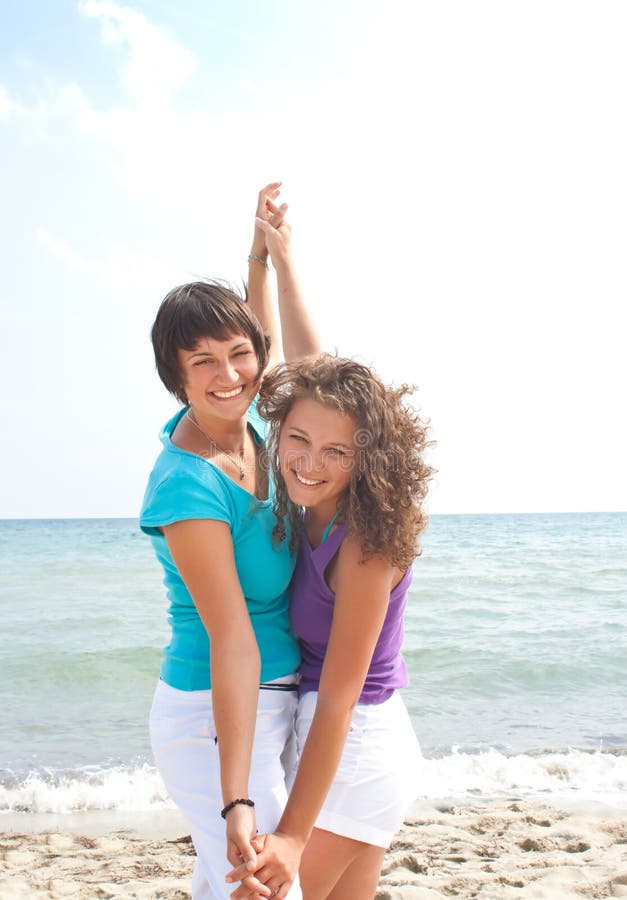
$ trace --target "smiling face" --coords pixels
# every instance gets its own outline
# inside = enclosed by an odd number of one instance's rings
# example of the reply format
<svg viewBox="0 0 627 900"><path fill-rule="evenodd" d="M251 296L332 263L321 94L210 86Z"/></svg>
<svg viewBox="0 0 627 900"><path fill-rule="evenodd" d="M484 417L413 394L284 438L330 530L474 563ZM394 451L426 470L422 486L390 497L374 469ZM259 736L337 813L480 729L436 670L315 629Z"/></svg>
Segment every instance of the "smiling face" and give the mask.
<svg viewBox="0 0 627 900"><path fill-rule="evenodd" d="M334 514L348 487L355 468L356 460L355 434L357 426L352 417L310 398L303 398L294 403L281 428L279 439L279 452L281 472L285 481L290 499L296 504L308 508L314 508L321 518L330 519Z"/></svg>
<svg viewBox="0 0 627 900"><path fill-rule="evenodd" d="M208 337L200 338L191 350L178 349L178 361L184 389L189 404L201 419L213 416L223 419L234 420L245 415L258 389L259 362L250 339L244 335L235 335L223 341Z"/></svg>

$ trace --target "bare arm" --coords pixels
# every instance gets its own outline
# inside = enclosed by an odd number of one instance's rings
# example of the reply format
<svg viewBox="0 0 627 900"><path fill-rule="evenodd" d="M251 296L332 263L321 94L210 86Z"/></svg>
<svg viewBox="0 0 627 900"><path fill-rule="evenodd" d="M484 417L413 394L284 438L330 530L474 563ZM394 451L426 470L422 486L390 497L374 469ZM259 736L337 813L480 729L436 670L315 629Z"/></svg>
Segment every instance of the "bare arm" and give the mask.
<svg viewBox="0 0 627 900"><path fill-rule="evenodd" d="M261 883L289 885L295 876L303 850L338 768L351 720L352 710L360 695L389 604L390 592L396 570L385 560L378 557L361 564L361 550L356 542L347 539L341 548L337 571L338 581L332 628L322 672L316 709L286 808L275 832L266 837L265 846L258 858L259 869L254 874ZM246 896L246 885L240 888L234 896ZM232 875L242 877L243 871L240 867Z"/></svg>
<svg viewBox="0 0 627 900"><path fill-rule="evenodd" d="M256 228L255 235L264 236L266 250L276 271L279 307L280 329L284 359L288 362L296 361L304 356L318 354L321 350L317 329L308 309L297 277L291 252L291 227L284 219L287 206L276 207L272 200L268 200L266 215L256 216Z"/></svg>
<svg viewBox="0 0 627 900"><path fill-rule="evenodd" d="M248 797L248 784L256 719L260 672L260 654L236 570L231 535L227 523L211 520L187 520L164 527L165 538L174 561L193 599L211 641L211 670L212 700L218 740L222 794L225 805L235 799ZM238 804L227 816L227 857L234 866L243 860L257 860L251 840L257 832L254 810Z"/></svg>
<svg viewBox="0 0 627 900"><path fill-rule="evenodd" d="M260 191L257 204L255 229L248 264L248 300L264 331L270 338L271 342L268 367L278 364L282 360L281 347L281 331L271 284L271 275L267 267L268 253L264 232L257 223L257 219L266 219L278 213L282 219L286 207L277 207L273 204L280 191L280 182L274 182L267 185Z"/></svg>
<svg viewBox="0 0 627 900"><path fill-rule="evenodd" d="M320 354L322 348L316 328L305 301L296 273L291 254L285 255L276 252L271 258L277 273L277 280L283 351L286 362L296 361L305 356Z"/></svg>
<svg viewBox="0 0 627 900"><path fill-rule="evenodd" d="M354 707L360 696L387 610L395 569L380 557L361 564L361 549L356 541L347 539L341 549L337 572L338 581L332 628L323 666L315 712L288 803L277 830L296 836L305 843L310 834L317 816L335 776L343 750Z"/></svg>

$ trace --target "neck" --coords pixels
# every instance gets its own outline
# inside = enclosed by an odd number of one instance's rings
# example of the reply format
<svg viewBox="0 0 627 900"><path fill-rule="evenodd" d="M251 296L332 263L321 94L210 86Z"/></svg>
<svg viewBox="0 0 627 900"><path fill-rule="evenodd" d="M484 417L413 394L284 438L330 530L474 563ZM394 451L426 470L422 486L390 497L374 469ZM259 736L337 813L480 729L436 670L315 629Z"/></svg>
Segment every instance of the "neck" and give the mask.
<svg viewBox="0 0 627 900"><path fill-rule="evenodd" d="M247 416L234 421L225 421L209 415L202 415L194 407L190 407L191 415L202 431L222 449L231 452L241 454L244 449L247 426Z"/></svg>
<svg viewBox="0 0 627 900"><path fill-rule="evenodd" d="M330 505L326 504L321 504L318 506L306 508L304 518L305 525L307 529L313 531L324 530L328 525L337 513L341 504L335 502Z"/></svg>

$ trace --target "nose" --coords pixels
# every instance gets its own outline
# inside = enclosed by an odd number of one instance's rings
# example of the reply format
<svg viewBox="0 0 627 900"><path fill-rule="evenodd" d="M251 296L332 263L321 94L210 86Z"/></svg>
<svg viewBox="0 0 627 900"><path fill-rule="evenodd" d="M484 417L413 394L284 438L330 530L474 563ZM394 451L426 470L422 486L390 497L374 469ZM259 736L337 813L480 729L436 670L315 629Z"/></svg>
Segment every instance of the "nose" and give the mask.
<svg viewBox="0 0 627 900"><path fill-rule="evenodd" d="M321 472L325 467L325 458L323 453L314 451L308 449L301 452L298 456L298 470L306 477L307 473Z"/></svg>
<svg viewBox="0 0 627 900"><path fill-rule="evenodd" d="M221 362L218 371L218 377L221 384L228 385L233 384L239 380L239 375L231 360L227 358Z"/></svg>
<svg viewBox="0 0 627 900"><path fill-rule="evenodd" d="M312 467L315 471L320 472L326 467L326 458L324 452L319 452L312 455Z"/></svg>

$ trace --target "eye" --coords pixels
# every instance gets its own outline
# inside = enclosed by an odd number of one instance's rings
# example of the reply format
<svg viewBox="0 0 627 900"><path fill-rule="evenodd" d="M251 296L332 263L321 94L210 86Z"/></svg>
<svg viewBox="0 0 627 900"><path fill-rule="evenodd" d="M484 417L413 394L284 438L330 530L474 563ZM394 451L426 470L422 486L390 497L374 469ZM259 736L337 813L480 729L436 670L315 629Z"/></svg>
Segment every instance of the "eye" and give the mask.
<svg viewBox="0 0 627 900"><path fill-rule="evenodd" d="M206 358L194 362L192 365L196 367L206 365L214 361Z"/></svg>
<svg viewBox="0 0 627 900"><path fill-rule="evenodd" d="M291 434L287 436L293 440L300 442L306 442L306 440L302 435L296 434Z"/></svg>
<svg viewBox="0 0 627 900"><path fill-rule="evenodd" d="M245 350L241 350L234 354L235 357L243 356L247 356L251 354L253 352L249 349Z"/></svg>
<svg viewBox="0 0 627 900"><path fill-rule="evenodd" d="M338 448L333 448L333 447L328 449L328 453L339 456L346 456L346 453Z"/></svg>

